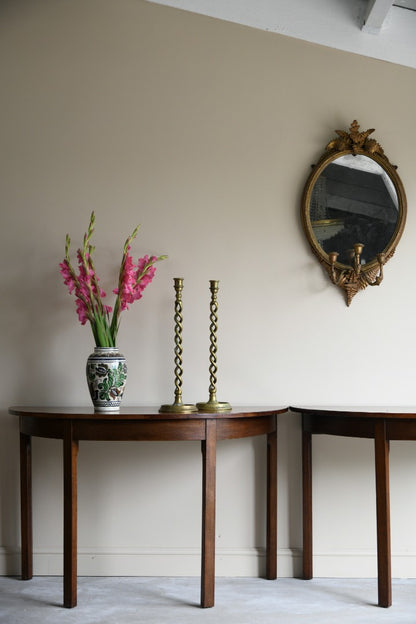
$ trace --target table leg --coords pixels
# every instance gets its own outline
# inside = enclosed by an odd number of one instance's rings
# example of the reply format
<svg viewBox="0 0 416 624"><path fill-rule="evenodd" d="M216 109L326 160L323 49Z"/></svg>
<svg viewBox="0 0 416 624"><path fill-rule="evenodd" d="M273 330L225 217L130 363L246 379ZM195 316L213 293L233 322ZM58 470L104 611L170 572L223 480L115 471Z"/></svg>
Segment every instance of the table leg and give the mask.
<svg viewBox="0 0 416 624"><path fill-rule="evenodd" d="M72 425L69 421L66 425L64 439L63 443L64 447L64 607L71 608L76 606L77 602L77 467L78 441L73 440Z"/></svg>
<svg viewBox="0 0 416 624"><path fill-rule="evenodd" d="M32 521L32 471L31 448L31 436L20 433L20 478L21 500L21 576L23 580L28 580L32 578L33 574L33 554Z"/></svg>
<svg viewBox="0 0 416 624"><path fill-rule="evenodd" d="M312 434L303 428L302 435L302 469L303 491L303 579L313 579L313 545L312 522Z"/></svg>
<svg viewBox="0 0 416 624"><path fill-rule="evenodd" d="M272 580L277 578L277 423L276 429L267 435L267 520L266 543L266 578Z"/></svg>
<svg viewBox="0 0 416 624"><path fill-rule="evenodd" d="M215 509L216 487L216 424L215 420L207 419L205 439L201 442L203 463L202 472L202 543L201 566L201 607L214 607L215 580Z"/></svg>
<svg viewBox="0 0 416 624"><path fill-rule="evenodd" d="M388 607L392 604L391 581L391 555L390 532L390 511L389 488L389 442L386 435L386 424L384 420L378 420L375 425L375 454L376 488L377 526L377 550L378 572L378 603L380 607Z"/></svg>

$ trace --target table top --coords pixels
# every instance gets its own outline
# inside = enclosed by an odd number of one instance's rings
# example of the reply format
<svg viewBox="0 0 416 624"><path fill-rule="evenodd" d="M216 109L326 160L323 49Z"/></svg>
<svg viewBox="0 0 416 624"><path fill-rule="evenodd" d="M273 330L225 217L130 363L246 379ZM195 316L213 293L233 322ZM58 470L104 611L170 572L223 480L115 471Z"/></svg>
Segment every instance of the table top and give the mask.
<svg viewBox="0 0 416 624"><path fill-rule="evenodd" d="M341 406L337 407L331 406L304 405L302 406L238 406L229 411L225 411L213 413L209 412L173 413L165 412L161 413L158 406L124 406L115 412L95 412L93 406L12 406L8 409L10 414L20 416L30 416L40 419L85 420L153 420L165 421L172 420L241 419L280 414L290 411L297 413L317 414L358 418L416 419L416 406Z"/></svg>
<svg viewBox="0 0 416 624"><path fill-rule="evenodd" d="M162 421L171 420L236 419L253 418L278 414L287 412L287 407L246 406L233 408L232 410L215 413L204 412L182 413L159 413L159 407L149 406L122 406L118 412L95 412L93 406L69 406L65 407L59 406L13 406L8 409L10 414L21 416L29 416L42 419L83 420L147 420L158 420Z"/></svg>
<svg viewBox="0 0 416 624"><path fill-rule="evenodd" d="M289 406L290 411L312 415L316 414L338 416L342 416L354 418L376 418L399 419L416 419L416 406L341 406L337 407L331 406L307 406Z"/></svg>

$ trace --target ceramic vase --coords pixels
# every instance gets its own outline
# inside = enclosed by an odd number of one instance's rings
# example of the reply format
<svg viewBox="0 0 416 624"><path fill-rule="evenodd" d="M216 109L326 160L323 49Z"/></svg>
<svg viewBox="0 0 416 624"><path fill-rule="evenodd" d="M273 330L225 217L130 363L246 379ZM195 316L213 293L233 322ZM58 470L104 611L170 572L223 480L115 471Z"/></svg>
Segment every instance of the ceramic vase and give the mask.
<svg viewBox="0 0 416 624"><path fill-rule="evenodd" d="M110 412L119 411L127 377L127 367L125 357L120 353L118 348L108 347L95 347L94 352L88 357L86 369L87 381L91 398L96 412Z"/></svg>

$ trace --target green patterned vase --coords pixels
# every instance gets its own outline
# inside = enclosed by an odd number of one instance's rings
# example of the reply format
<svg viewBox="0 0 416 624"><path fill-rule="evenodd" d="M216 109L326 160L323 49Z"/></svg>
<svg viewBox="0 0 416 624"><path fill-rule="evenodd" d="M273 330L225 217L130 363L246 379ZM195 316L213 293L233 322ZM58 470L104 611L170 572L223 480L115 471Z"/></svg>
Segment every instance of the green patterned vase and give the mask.
<svg viewBox="0 0 416 624"><path fill-rule="evenodd" d="M95 347L94 352L88 357L86 369L87 381L91 397L95 410L101 412L110 412L119 410L127 378L127 369L125 357L120 353L118 348L108 347Z"/></svg>

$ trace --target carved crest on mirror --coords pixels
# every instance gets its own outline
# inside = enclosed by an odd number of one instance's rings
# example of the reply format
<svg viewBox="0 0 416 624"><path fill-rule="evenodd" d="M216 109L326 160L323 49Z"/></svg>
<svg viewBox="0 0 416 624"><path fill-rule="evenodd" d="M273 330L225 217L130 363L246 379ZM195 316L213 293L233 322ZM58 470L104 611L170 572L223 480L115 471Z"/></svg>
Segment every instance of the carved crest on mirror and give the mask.
<svg viewBox="0 0 416 624"><path fill-rule="evenodd" d="M369 286L379 285L383 279L383 267L393 255L403 231L406 218L406 200L404 188L397 172L397 167L391 164L379 142L370 137L374 129L360 132L360 125L354 119L348 131L336 130L337 137L328 143L323 154L307 179L302 198L301 214L304 231L314 253L334 284L342 288L345 293L347 306L358 292Z"/></svg>

